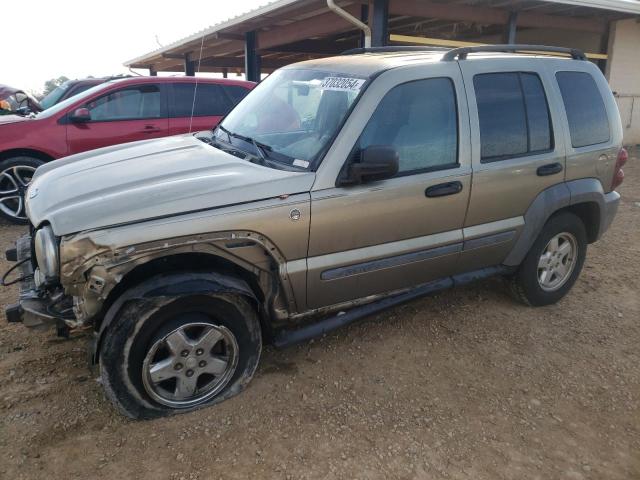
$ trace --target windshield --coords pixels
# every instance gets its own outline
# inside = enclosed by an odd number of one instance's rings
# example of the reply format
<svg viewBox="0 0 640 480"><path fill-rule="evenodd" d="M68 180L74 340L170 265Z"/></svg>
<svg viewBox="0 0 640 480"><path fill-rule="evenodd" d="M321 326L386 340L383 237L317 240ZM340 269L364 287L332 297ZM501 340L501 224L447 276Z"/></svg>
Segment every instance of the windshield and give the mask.
<svg viewBox="0 0 640 480"><path fill-rule="evenodd" d="M261 156L268 156L268 159L307 169L320 155L330 140L334 137L361 91L366 81L362 78L351 78L330 72L314 70L284 69L272 74L253 90L224 120L214 134L216 139L235 143L234 138L252 144Z"/></svg>
<svg viewBox="0 0 640 480"><path fill-rule="evenodd" d="M70 105L92 95L96 92L106 87L110 83L103 83L95 86L77 95L68 98L37 114L37 118L46 118L54 115L66 109Z"/></svg>
<svg viewBox="0 0 640 480"><path fill-rule="evenodd" d="M43 98L40 102L40 104L44 110L56 104L59 100L69 88L69 82L66 82L61 85L57 87Z"/></svg>

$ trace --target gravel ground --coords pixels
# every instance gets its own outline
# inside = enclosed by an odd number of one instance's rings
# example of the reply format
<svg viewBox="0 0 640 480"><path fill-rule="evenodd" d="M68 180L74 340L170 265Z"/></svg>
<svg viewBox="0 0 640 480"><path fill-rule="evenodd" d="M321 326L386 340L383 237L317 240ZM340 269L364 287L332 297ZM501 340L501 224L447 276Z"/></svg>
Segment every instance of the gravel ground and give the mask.
<svg viewBox="0 0 640 480"><path fill-rule="evenodd" d="M256 377L245 393L217 407L155 421L135 422L120 417L105 399L98 381L87 368L86 336L75 332L70 340L57 339L53 332L34 332L0 319L0 477L10 479L138 478L143 479L321 478L582 479L640 479L640 255L640 167L636 158L629 162L620 211L610 232L590 249L583 274L568 297L555 306L536 309L520 306L509 297L502 279L494 279L416 301L302 346L279 351L267 347ZM24 229L0 223L0 252ZM15 289L1 289L0 304L15 301Z"/></svg>

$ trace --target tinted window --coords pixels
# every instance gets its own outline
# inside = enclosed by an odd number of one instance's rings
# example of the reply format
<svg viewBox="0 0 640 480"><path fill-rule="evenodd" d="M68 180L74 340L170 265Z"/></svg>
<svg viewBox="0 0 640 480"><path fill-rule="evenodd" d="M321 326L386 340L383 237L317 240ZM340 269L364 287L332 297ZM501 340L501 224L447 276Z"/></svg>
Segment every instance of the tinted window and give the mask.
<svg viewBox="0 0 640 480"><path fill-rule="evenodd" d="M526 107L529 138L529 146L528 151L533 152L550 150L553 146L552 142L551 125L547 102L543 87L539 77L534 74L529 74L521 73L520 76Z"/></svg>
<svg viewBox="0 0 640 480"><path fill-rule="evenodd" d="M177 83L173 85L174 94L173 117L191 117L192 106L194 111L194 116L222 116L227 114L231 107L231 103L225 95L220 86L211 84L206 84L202 83L197 85L197 90L195 83ZM195 92L195 105L194 102L194 90Z"/></svg>
<svg viewBox="0 0 640 480"><path fill-rule="evenodd" d="M243 87L235 85L225 85L223 88L228 95L232 100L234 106L242 100L249 92L249 90Z"/></svg>
<svg viewBox="0 0 640 480"><path fill-rule="evenodd" d="M536 74L513 72L507 73L483 74L474 76L474 85L478 109L481 143L481 161L492 161L549 150L553 145L553 138L547 100L540 79Z"/></svg>
<svg viewBox="0 0 640 480"><path fill-rule="evenodd" d="M610 139L610 133L608 120L603 100L594 79L590 74L582 72L557 72L556 77L559 85L567 115L573 147L581 147L606 142Z"/></svg>
<svg viewBox="0 0 640 480"><path fill-rule="evenodd" d="M131 119L160 118L161 114L161 98L158 86L154 85L141 85L115 91L88 103L86 107L90 110L92 121L120 120Z"/></svg>
<svg viewBox="0 0 640 480"><path fill-rule="evenodd" d="M398 152L400 159L400 172L424 171L455 166L457 162L457 147L458 141L456 100L454 86L451 80L446 78L437 78L411 82L394 87L382 100L366 126L360 139L360 149L372 145L393 145Z"/></svg>

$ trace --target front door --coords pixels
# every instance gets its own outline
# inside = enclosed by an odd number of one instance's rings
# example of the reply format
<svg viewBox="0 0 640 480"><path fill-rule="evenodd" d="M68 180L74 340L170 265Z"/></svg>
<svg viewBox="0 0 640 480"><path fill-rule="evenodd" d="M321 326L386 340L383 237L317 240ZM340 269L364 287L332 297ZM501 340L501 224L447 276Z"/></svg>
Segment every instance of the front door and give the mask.
<svg viewBox="0 0 640 480"><path fill-rule="evenodd" d="M442 62L423 69L390 71L380 76L368 89L351 118L360 118L359 137L345 162L357 161L358 152L370 145L392 145L399 153L400 171L394 178L353 186L323 186L322 178L327 173L322 171L312 196L307 292L308 308L317 308L408 287L448 275L453 272L462 247L462 230L470 192L471 176L467 108L460 72L456 64ZM355 127L344 127L342 137Z"/></svg>
<svg viewBox="0 0 640 480"><path fill-rule="evenodd" d="M91 120L85 123L67 123L67 140L70 154L76 153L112 145L135 141L162 137L168 135L168 122L163 93L158 84L141 84L122 87L90 100L84 105L90 112Z"/></svg>

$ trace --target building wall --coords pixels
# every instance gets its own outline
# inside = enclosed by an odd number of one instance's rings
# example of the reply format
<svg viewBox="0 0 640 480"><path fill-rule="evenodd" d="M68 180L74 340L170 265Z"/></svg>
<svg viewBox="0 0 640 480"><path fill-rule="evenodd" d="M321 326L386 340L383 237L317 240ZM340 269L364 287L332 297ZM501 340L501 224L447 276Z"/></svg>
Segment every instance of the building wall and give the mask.
<svg viewBox="0 0 640 480"><path fill-rule="evenodd" d="M607 63L606 76L616 97L622 122L625 145L640 145L640 19L626 19L612 23L609 40L609 58Z"/></svg>

